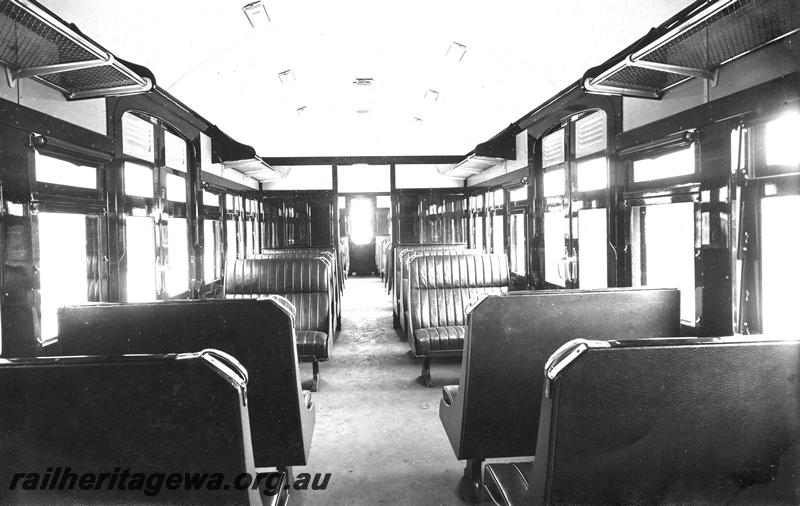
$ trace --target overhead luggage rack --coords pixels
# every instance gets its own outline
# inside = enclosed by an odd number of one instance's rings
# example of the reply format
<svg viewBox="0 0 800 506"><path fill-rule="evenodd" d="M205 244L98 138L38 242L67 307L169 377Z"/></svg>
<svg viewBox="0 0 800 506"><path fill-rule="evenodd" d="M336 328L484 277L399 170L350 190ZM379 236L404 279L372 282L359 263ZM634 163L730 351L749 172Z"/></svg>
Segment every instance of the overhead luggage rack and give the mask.
<svg viewBox="0 0 800 506"><path fill-rule="evenodd" d="M28 0L0 0L0 62L5 68L9 85L14 87L20 78L33 78L60 91L70 100L147 92L153 87L154 78L146 68L123 62L85 36L73 25L68 24L34 1Z"/></svg>
<svg viewBox="0 0 800 506"><path fill-rule="evenodd" d="M627 49L601 66L591 69L584 75L583 84L586 92L659 99L665 91L693 77L704 79L716 85L719 66L800 30L800 13L795 0L702 0L695 3Z"/></svg>

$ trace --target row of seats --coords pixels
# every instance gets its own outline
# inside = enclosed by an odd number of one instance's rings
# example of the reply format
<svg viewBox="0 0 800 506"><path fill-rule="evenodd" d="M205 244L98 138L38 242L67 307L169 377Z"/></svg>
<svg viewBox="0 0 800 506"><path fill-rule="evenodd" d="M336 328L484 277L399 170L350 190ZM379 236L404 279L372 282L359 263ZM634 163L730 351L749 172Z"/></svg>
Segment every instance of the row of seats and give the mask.
<svg viewBox="0 0 800 506"><path fill-rule="evenodd" d="M485 297L469 309L459 385L444 386L439 416L457 458L468 461L458 491L470 501L482 500L485 492L497 504L560 504L797 503L800 462L800 399L797 376L800 369L800 341L668 338L679 334L680 293L672 289L609 289L520 292ZM484 459L534 456L533 463L488 463L480 474Z"/></svg>
<svg viewBox="0 0 800 506"><path fill-rule="evenodd" d="M383 281L386 277L386 269L388 262L387 260L388 248L391 244L391 236L387 235L377 235L375 243L375 262L380 276Z"/></svg>
<svg viewBox="0 0 800 506"><path fill-rule="evenodd" d="M297 354L301 362L311 362L313 369L312 391L316 391L319 383L319 362L326 361L330 358L335 330L334 318L337 308L336 299L338 292L328 259L300 252L283 255L265 254L259 258L237 259L226 264L225 285L225 297L229 299L261 298L277 294L290 302L295 313L295 327Z"/></svg>
<svg viewBox="0 0 800 506"><path fill-rule="evenodd" d="M0 489L8 490L13 473L68 466L72 472L111 472L115 467L144 473L174 471L224 472L229 480L243 472L278 470L285 481L290 475L289 467L307 464L315 420L315 408L309 392L301 391L294 326L294 307L283 297L271 296L258 300L165 301L154 303L110 303L63 307L58 311L59 337L45 348L46 358L0 360L0 446L3 450ZM75 502L114 502L231 503L284 503L287 497L261 495L257 490L173 491L148 498L139 491L98 489L94 494L75 489ZM19 487L12 492L17 503L45 503L47 498Z"/></svg>

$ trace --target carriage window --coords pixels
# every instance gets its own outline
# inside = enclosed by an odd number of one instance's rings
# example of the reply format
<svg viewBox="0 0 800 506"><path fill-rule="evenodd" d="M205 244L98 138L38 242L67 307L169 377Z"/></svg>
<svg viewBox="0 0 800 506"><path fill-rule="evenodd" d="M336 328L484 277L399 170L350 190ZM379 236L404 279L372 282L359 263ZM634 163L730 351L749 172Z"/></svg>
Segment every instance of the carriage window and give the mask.
<svg viewBox="0 0 800 506"><path fill-rule="evenodd" d="M633 181L637 182L650 181L692 174L695 172L695 148L693 144L688 147L652 158L637 160L633 162Z"/></svg>
<svg viewBox="0 0 800 506"><path fill-rule="evenodd" d="M565 178L566 174L564 168L550 171L544 173L543 178L543 197L559 196L565 194Z"/></svg>
<svg viewBox="0 0 800 506"><path fill-rule="evenodd" d="M125 222L126 236L125 253L127 260L127 302L141 302L152 301L156 299L156 277L155 236L155 223L153 217L143 216L125 216Z"/></svg>
<svg viewBox="0 0 800 506"><path fill-rule="evenodd" d="M569 218L565 217L563 212L561 210L544 212L545 279L549 282L562 287L566 285L566 275L564 261L566 257L566 248L565 233L568 229Z"/></svg>
<svg viewBox="0 0 800 506"><path fill-rule="evenodd" d="M474 239L473 248L483 252L484 249L484 238L483 217L478 214L474 216Z"/></svg>
<svg viewBox="0 0 800 506"><path fill-rule="evenodd" d="M681 293L681 319L683 323L694 326L696 317L695 312L695 296L694 233L695 227L694 202L644 206L633 206L631 215L632 267L632 286L679 288Z"/></svg>
<svg viewBox="0 0 800 506"><path fill-rule="evenodd" d="M542 140L542 166L545 168L565 162L565 129L562 128L546 136Z"/></svg>
<svg viewBox="0 0 800 506"><path fill-rule="evenodd" d="M186 202L186 182L184 177L168 173L166 176L166 194L168 200L176 202Z"/></svg>
<svg viewBox="0 0 800 506"><path fill-rule="evenodd" d="M605 157L601 157L577 162L577 191L590 191L599 190L607 188L608 182L608 165Z"/></svg>
<svg viewBox="0 0 800 506"><path fill-rule="evenodd" d="M187 230L186 218L182 218L170 217L167 222L168 248L167 292L171 296L175 296L189 290L189 268Z"/></svg>
<svg viewBox="0 0 800 506"><path fill-rule="evenodd" d="M514 189L509 192L509 202L519 202L526 203L528 198L528 186L522 186Z"/></svg>
<svg viewBox="0 0 800 506"><path fill-rule="evenodd" d="M787 228L787 218L800 215L800 195L785 195L763 198L761 202L761 262L763 331L771 333L784 333L796 328L797 318L796 288L800 285L800 267L793 258L800 249L800 234Z"/></svg>
<svg viewBox="0 0 800 506"><path fill-rule="evenodd" d="M492 253L504 253L504 238L503 219L503 215L492 215Z"/></svg>
<svg viewBox="0 0 800 506"><path fill-rule="evenodd" d="M186 142L181 138L167 131L164 131L164 144L165 166L181 172L187 172L187 153Z"/></svg>
<svg viewBox="0 0 800 506"><path fill-rule="evenodd" d="M124 162L124 177L125 191L126 195L148 198L153 198L153 170L149 167L129 162Z"/></svg>
<svg viewBox="0 0 800 506"><path fill-rule="evenodd" d="M226 225L227 225L226 236L226 262L233 262L237 257L237 220L227 220Z"/></svg>
<svg viewBox="0 0 800 506"><path fill-rule="evenodd" d="M219 196L213 193L203 190L202 195L203 201L203 205L215 207L219 207Z"/></svg>
<svg viewBox="0 0 800 506"><path fill-rule="evenodd" d="M525 213L517 213L509 215L509 228L510 270L518 274L526 274L526 258L525 235Z"/></svg>
<svg viewBox="0 0 800 506"><path fill-rule="evenodd" d="M86 216L78 214L56 213L47 213L43 212L38 214L39 233L41 320L41 339L45 340L56 336L58 332L57 319L57 309L62 306L88 302Z"/></svg>
<svg viewBox="0 0 800 506"><path fill-rule="evenodd" d="M98 169L95 167L79 165L53 157L43 155L36 151L35 156L36 178L38 182L55 184L90 189L97 189L97 175Z"/></svg>
<svg viewBox="0 0 800 506"><path fill-rule="evenodd" d="M582 209L578 211L578 252L579 282L580 288L607 288L607 223L606 208L598 209Z"/></svg>
<svg viewBox="0 0 800 506"><path fill-rule="evenodd" d="M775 165L794 166L800 164L800 144L797 140L800 129L800 114L788 114L770 122L765 125L765 152L766 164L771 166Z"/></svg>
<svg viewBox="0 0 800 506"><path fill-rule="evenodd" d="M605 111L600 110L576 120L575 123L575 157L580 158L605 150L607 142L606 135L606 115Z"/></svg>
<svg viewBox="0 0 800 506"><path fill-rule="evenodd" d="M219 243L217 239L219 237L220 223L218 220L205 219L203 222L204 230L204 279L207 284L221 275L220 255L217 248Z"/></svg>
<svg viewBox="0 0 800 506"><path fill-rule="evenodd" d="M155 162L154 145L154 127L152 123L144 119L138 117L128 112L122 115L123 153L146 161Z"/></svg>

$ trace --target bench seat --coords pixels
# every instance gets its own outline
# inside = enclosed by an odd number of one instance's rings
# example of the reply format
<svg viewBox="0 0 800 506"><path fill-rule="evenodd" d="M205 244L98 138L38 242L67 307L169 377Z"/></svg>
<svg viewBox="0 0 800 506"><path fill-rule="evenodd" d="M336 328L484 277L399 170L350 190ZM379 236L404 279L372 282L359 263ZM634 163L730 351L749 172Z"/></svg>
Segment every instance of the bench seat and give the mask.
<svg viewBox="0 0 800 506"><path fill-rule="evenodd" d="M428 355L432 352L436 353L443 352L453 352L460 353L463 349L464 339L466 328L464 325L456 325L452 326L432 327L418 329L414 331L414 336L417 346L417 352L421 355Z"/></svg>
<svg viewBox="0 0 800 506"><path fill-rule="evenodd" d="M315 357L321 361L329 359L328 353L329 347L328 343L329 335L323 332L312 330L296 330L296 341L298 353L298 358L302 360L307 357Z"/></svg>

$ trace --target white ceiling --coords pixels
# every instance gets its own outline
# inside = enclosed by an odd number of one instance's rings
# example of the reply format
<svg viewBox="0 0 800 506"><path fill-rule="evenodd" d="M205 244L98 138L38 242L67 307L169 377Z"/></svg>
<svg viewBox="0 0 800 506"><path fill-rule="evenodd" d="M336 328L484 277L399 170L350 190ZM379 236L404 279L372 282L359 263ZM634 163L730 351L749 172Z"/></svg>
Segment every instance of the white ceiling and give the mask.
<svg viewBox="0 0 800 506"><path fill-rule="evenodd" d="M371 0L263 0L272 22L253 30L241 9L250 0L41 0L43 4L123 59L147 66L156 75L157 83L239 141L252 145L261 157L292 156L463 155L579 78L586 69L602 62L687 5L692 0L496 0L492 2L441 0L390 2ZM456 64L443 57L453 40L467 46L465 57ZM281 84L277 74L289 68L295 73L296 85L292 91ZM374 78L374 85L364 91L351 83L357 77ZM438 101L427 106L423 97L428 89L439 91ZM361 115L355 110L367 108L370 112Z"/></svg>

